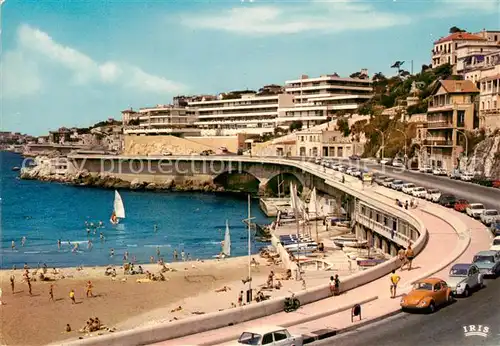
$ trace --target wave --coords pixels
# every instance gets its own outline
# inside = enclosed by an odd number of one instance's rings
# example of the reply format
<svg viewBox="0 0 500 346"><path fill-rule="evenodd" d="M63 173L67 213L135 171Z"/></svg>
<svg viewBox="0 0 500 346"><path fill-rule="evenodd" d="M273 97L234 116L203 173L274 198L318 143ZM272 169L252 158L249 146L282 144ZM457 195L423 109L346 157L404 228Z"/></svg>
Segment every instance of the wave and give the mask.
<svg viewBox="0 0 500 346"><path fill-rule="evenodd" d="M125 246L130 247L136 247L139 245L135 244L128 244Z"/></svg>
<svg viewBox="0 0 500 346"><path fill-rule="evenodd" d="M159 244L157 245L144 245L144 247L156 247L154 248L159 247L172 247L172 245L168 244Z"/></svg>
<svg viewBox="0 0 500 346"><path fill-rule="evenodd" d="M26 251L22 253L29 254L38 254L42 252L40 251Z"/></svg>

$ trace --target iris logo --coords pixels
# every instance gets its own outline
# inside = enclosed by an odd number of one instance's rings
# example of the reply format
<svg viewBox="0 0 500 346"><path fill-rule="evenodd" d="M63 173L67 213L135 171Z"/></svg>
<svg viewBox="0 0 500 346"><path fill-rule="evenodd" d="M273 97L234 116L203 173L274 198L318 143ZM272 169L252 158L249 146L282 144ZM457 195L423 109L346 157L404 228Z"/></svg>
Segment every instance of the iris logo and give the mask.
<svg viewBox="0 0 500 346"><path fill-rule="evenodd" d="M463 329L465 337L475 336L479 336L485 338L489 335L490 329L488 326L478 325L469 325L467 326L463 326Z"/></svg>

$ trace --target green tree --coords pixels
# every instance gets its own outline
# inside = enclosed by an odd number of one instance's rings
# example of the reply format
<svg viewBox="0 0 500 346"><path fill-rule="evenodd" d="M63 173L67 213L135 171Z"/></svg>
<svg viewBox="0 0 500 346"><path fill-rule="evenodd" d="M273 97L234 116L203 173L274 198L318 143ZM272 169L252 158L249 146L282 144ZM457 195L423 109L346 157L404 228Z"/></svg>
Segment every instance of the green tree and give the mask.
<svg viewBox="0 0 500 346"><path fill-rule="evenodd" d="M463 30L456 26L454 26L450 28L449 31L450 34L462 32L465 32L465 30Z"/></svg>
<svg viewBox="0 0 500 346"><path fill-rule="evenodd" d="M290 131L299 130L301 130L303 126L303 122L300 120L298 121L293 121L290 125Z"/></svg>
<svg viewBox="0 0 500 346"><path fill-rule="evenodd" d="M343 133L344 138L345 137L349 136L350 132L349 124L347 119L343 118L339 118L336 123L337 130Z"/></svg>

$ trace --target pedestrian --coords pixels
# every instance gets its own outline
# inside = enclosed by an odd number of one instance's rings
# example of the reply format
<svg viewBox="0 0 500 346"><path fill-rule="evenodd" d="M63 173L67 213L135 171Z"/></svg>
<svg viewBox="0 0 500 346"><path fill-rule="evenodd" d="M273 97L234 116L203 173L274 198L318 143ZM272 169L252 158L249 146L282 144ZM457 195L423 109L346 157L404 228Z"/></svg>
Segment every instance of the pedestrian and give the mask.
<svg viewBox="0 0 500 346"><path fill-rule="evenodd" d="M114 250L112 247L110 250L110 257L114 257Z"/></svg>
<svg viewBox="0 0 500 346"><path fill-rule="evenodd" d="M72 304L76 304L75 295L75 293L73 289L72 288L69 294L69 296L72 302Z"/></svg>
<svg viewBox="0 0 500 346"><path fill-rule="evenodd" d="M32 295L32 291L31 278L30 280L29 276L27 276L26 279L28 287L28 289L30 296Z"/></svg>
<svg viewBox="0 0 500 346"><path fill-rule="evenodd" d="M26 242L26 238L24 235L21 240L21 245L23 248Z"/></svg>
<svg viewBox="0 0 500 346"><path fill-rule="evenodd" d="M93 297L92 289L93 287L92 282L89 280L87 283L86 294L87 298L89 297Z"/></svg>
<svg viewBox="0 0 500 346"><path fill-rule="evenodd" d="M406 256L406 250L403 248L401 248L398 252L398 259L399 259L401 263L400 270L402 271L407 264L408 262Z"/></svg>
<svg viewBox="0 0 500 346"><path fill-rule="evenodd" d="M58 239L57 244L59 251L61 248L61 243L62 245L61 239Z"/></svg>
<svg viewBox="0 0 500 346"><path fill-rule="evenodd" d="M405 209L408 210L409 203L408 200L406 200L405 205Z"/></svg>
<svg viewBox="0 0 500 346"><path fill-rule="evenodd" d="M11 290L14 295L15 285L15 277L16 276L12 275L10 277Z"/></svg>
<svg viewBox="0 0 500 346"><path fill-rule="evenodd" d="M176 261L177 261L178 257L178 253L176 249L174 249L173 254L173 260Z"/></svg>
<svg viewBox="0 0 500 346"><path fill-rule="evenodd" d="M329 283L330 293L333 295L331 296L335 295L335 281L334 276L330 276L330 281Z"/></svg>
<svg viewBox="0 0 500 346"><path fill-rule="evenodd" d="M160 249L160 248L158 245L156 248L156 253L158 258L159 258L161 254Z"/></svg>
<svg viewBox="0 0 500 346"><path fill-rule="evenodd" d="M155 261L155 260L154 256L150 256L150 263L154 263Z"/></svg>
<svg viewBox="0 0 500 346"><path fill-rule="evenodd" d="M339 295L340 293L340 280L338 274L336 274L334 280L334 295Z"/></svg>
<svg viewBox="0 0 500 346"><path fill-rule="evenodd" d="M241 306L243 305L243 291L240 291L240 292L238 296L238 305Z"/></svg>
<svg viewBox="0 0 500 346"><path fill-rule="evenodd" d="M16 247L15 245L15 241L13 240L12 239L11 246L12 251L14 251Z"/></svg>
<svg viewBox="0 0 500 346"><path fill-rule="evenodd" d="M54 288L53 284L51 284L49 290L49 299L50 301L54 301L54 295L53 288Z"/></svg>
<svg viewBox="0 0 500 346"><path fill-rule="evenodd" d="M397 286L400 280L399 274L398 276L395 271L394 269L391 274L390 279L391 284L390 286L391 298L395 298L396 296Z"/></svg>
<svg viewBox="0 0 500 346"><path fill-rule="evenodd" d="M412 248L409 244L406 250L406 255L405 253L408 263L409 267L408 270L410 271L412 268L412 262L414 258L414 253Z"/></svg>
<svg viewBox="0 0 500 346"><path fill-rule="evenodd" d="M184 261L185 261L185 253L183 249L181 252L181 260Z"/></svg>

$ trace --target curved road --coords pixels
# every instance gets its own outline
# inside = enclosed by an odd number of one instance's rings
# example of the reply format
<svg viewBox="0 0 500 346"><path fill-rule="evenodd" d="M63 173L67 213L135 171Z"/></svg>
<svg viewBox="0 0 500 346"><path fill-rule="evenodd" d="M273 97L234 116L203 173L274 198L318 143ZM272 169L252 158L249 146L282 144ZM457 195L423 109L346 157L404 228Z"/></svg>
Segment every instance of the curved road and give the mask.
<svg viewBox="0 0 500 346"><path fill-rule="evenodd" d="M403 313L345 334L312 343L311 346L324 346L328 345L345 346L377 345L390 346L414 346L425 345L448 346L452 345L469 346L500 346L500 312L498 308L500 304L500 279L488 281L485 288L468 298L459 298L457 302L440 310L433 315ZM487 337L475 336L464 336L463 326L478 325L486 326L490 329Z"/></svg>

